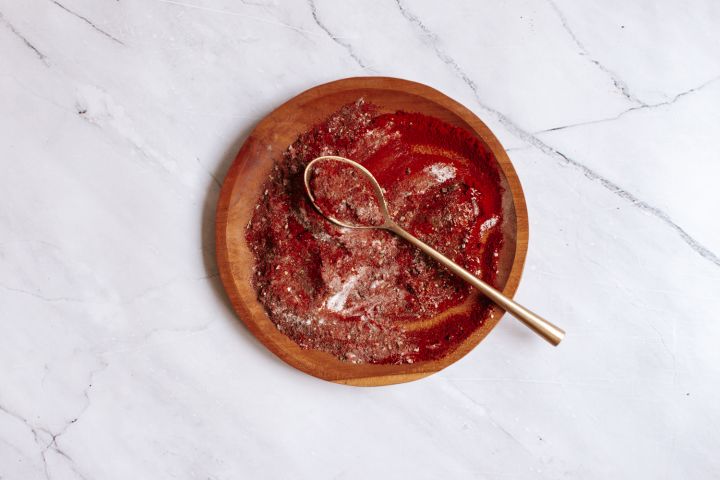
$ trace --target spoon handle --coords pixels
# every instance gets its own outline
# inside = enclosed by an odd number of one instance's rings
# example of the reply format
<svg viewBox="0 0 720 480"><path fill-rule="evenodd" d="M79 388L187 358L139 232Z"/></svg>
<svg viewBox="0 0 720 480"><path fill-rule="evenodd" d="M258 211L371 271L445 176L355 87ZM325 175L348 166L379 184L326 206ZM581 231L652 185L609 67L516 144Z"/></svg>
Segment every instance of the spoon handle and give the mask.
<svg viewBox="0 0 720 480"><path fill-rule="evenodd" d="M504 310L511 314L544 339L556 347L561 342L565 335L565 331L502 294L502 293L478 278L462 267L412 235L397 224L393 222L386 225L387 229L392 231L417 247L461 278L473 286Z"/></svg>

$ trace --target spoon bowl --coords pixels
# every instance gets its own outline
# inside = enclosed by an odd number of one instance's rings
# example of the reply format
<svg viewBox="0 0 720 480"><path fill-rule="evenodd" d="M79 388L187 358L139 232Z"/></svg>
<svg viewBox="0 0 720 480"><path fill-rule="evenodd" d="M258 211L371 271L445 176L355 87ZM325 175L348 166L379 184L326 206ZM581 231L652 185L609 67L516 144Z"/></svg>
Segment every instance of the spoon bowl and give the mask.
<svg viewBox="0 0 720 480"><path fill-rule="evenodd" d="M373 229L382 228L386 229L394 223L388 211L382 188L377 181L372 173L360 164L344 157L336 156L322 156L314 159L305 167L303 178L306 192L316 210L327 219L331 222L341 227L347 228L364 229ZM317 205L315 196L311 184L311 180L314 169L318 164L327 161L334 161L349 165L368 180L373 189L373 193L378 203L379 210L384 220L384 224L374 225L353 225L342 221L322 209Z"/></svg>

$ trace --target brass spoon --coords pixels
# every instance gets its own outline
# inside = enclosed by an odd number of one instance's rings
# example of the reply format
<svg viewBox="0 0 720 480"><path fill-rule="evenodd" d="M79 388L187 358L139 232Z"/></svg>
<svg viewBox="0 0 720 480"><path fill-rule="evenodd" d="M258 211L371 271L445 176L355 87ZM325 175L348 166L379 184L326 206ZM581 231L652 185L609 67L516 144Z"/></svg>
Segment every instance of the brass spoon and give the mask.
<svg viewBox="0 0 720 480"><path fill-rule="evenodd" d="M321 156L311 161L306 167L304 173L305 188L310 199L314 206L323 216L336 225L347 228L374 229L384 229L392 232L414 245L455 274L473 286L504 310L511 314L544 339L556 347L561 342L565 335L563 330L507 297L497 290L420 240L415 237L402 228L390 217L381 187L370 171L358 163L344 157L332 156ZM364 175L370 182L373 187L384 221L382 225L363 226L347 224L322 211L316 203L310 184L312 168L318 161L331 160L345 163L353 167Z"/></svg>

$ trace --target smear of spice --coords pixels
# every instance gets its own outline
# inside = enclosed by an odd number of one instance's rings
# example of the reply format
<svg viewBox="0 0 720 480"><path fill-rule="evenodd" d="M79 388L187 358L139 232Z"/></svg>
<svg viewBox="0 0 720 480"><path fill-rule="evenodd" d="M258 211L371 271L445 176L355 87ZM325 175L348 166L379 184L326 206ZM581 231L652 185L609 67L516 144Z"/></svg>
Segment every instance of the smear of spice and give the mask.
<svg viewBox="0 0 720 480"><path fill-rule="evenodd" d="M406 229L490 284L495 284L499 253L502 248L502 191L495 160L485 146L470 133L429 116L413 113L378 114L375 106L360 100L343 108L300 137L278 159L246 230L246 238L255 257L253 281L259 299L277 328L303 347L321 350L353 363L411 363L444 357L481 325L489 312L489 301L416 249L387 231L347 229L335 226L315 210L306 195L303 180L304 167L317 156L335 155L353 159L370 170L384 189L391 216ZM328 195L342 195L344 186L327 184Z"/></svg>
<svg viewBox="0 0 720 480"><path fill-rule="evenodd" d="M309 186L315 200L315 204L325 216L329 216L338 220L346 225L359 227L368 226L379 226L385 222L371 181L366 175L350 164L331 159L322 159L311 166Z"/></svg>

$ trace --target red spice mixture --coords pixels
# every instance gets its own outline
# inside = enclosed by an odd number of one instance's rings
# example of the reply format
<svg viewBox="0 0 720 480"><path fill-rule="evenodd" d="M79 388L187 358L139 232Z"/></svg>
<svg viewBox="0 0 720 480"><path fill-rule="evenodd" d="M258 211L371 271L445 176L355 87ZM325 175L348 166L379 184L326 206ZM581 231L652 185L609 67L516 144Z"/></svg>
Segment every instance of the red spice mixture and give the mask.
<svg viewBox="0 0 720 480"><path fill-rule="evenodd" d="M313 208L304 190L303 175L305 166L317 156L338 155L357 161L370 170L384 189L390 213L397 223L490 284L495 284L499 253L502 246L502 192L497 166L490 152L471 134L432 117L415 113L378 114L376 106L357 100L298 138L276 163L246 231L246 238L255 258L253 284L274 325L302 347L318 349L354 363L396 364L432 360L445 356L482 324L490 307L488 300L473 293L470 287L403 240L386 231L347 229L333 225Z"/></svg>
<svg viewBox="0 0 720 480"><path fill-rule="evenodd" d="M310 173L309 187L314 199L315 205L327 216L349 226L358 227L378 226L383 225L384 219L379 202L372 184L370 180L354 166L332 159L322 159L312 165Z"/></svg>

